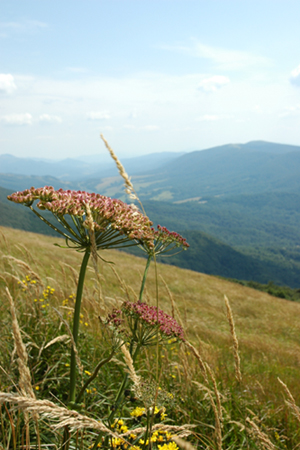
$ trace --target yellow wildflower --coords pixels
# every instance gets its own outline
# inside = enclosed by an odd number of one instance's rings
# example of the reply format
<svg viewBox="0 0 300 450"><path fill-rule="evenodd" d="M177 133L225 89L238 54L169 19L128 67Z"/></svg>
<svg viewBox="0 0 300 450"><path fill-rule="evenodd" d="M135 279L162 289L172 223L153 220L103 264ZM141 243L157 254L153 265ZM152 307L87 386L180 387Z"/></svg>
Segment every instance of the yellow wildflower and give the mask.
<svg viewBox="0 0 300 450"><path fill-rule="evenodd" d="M133 417L139 417L143 415L144 413L145 415L145 408L143 407L137 407L129 414Z"/></svg>
<svg viewBox="0 0 300 450"><path fill-rule="evenodd" d="M178 450L178 447L175 442L169 442L168 444L160 445L158 445L159 450Z"/></svg>

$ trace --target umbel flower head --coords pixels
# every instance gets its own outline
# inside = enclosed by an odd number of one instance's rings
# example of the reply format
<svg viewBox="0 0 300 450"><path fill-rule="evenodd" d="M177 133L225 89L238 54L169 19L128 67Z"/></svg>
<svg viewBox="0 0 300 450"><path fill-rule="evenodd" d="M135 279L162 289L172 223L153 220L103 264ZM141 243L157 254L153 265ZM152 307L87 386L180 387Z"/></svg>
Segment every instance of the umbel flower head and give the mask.
<svg viewBox="0 0 300 450"><path fill-rule="evenodd" d="M41 219L53 229L65 237L67 245L78 250L85 250L93 241L97 249L123 246L130 241L130 245L139 244L148 248L152 248L154 239L151 220L136 209L119 200L93 193L89 193L82 191L65 190L61 189L57 190L50 186L36 189L33 187L29 189L9 195L8 199L16 203L21 203L28 207ZM32 205L38 199L37 208L41 211L50 211L60 224L62 228L58 229L37 211Z"/></svg>
<svg viewBox="0 0 300 450"><path fill-rule="evenodd" d="M130 330L131 337L133 341L142 346L156 344L157 334L160 342L172 339L184 341L184 333L183 328L179 325L175 319L167 314L162 310L156 307L140 302L133 302L125 301L122 305L120 310L115 310L108 316L107 323L118 329L119 327L121 334L125 331L124 326L126 321Z"/></svg>
<svg viewBox="0 0 300 450"><path fill-rule="evenodd" d="M153 250L156 255L168 252L176 248L180 248L185 251L190 245L186 242L186 239L176 232L171 232L165 227L158 225L157 224L157 228L156 232L153 228L155 243Z"/></svg>
<svg viewBox="0 0 300 450"><path fill-rule="evenodd" d="M171 252L170 256L176 254L176 250L180 251L189 249L189 245L186 241L186 239L176 232L171 232L165 227L157 225L157 230L151 228L153 234L154 244L153 246L149 246L145 245L140 247L151 257ZM172 251L175 250L175 253Z"/></svg>

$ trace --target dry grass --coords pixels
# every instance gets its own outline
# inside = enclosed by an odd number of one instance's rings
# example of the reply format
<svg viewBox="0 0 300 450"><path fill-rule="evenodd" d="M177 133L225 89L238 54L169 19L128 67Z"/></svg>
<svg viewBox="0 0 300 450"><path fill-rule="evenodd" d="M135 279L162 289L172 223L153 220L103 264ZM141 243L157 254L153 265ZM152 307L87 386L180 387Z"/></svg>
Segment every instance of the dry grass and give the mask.
<svg viewBox="0 0 300 450"><path fill-rule="evenodd" d="M163 264L159 266L159 272L166 283L182 316L186 316L189 340L195 343L198 337L210 347L206 351L205 359L210 363L216 362L221 352L229 350L231 339L226 318L226 310L224 304L224 294L229 298L235 322L235 328L239 342L244 371L253 373L255 363L264 361L272 366L282 366L280 377L290 385L291 367L295 377L299 376L300 348L300 304L272 297L265 293L211 276ZM56 248L53 244L62 241L58 239L12 229L0 227L11 249L11 256L24 260L24 255L14 243L19 242L28 250L33 261L24 261L43 278L50 277L55 280L56 288L62 290L66 295L75 288L72 274L67 272L63 275L61 268L61 263L67 264L78 272L82 256L74 251ZM145 261L144 259L113 250L101 252L104 259L115 262L119 274L135 292L139 292L140 280L139 274L143 273ZM121 302L125 295L110 266L100 261L99 270L102 279L103 297L106 301L106 295ZM163 282L159 279L159 305L172 315L172 307ZM150 268L146 285L150 298L155 304L155 274L153 264ZM11 270L6 257L0 259L0 275ZM87 286L91 287L95 285L93 270L91 266L87 276ZM4 255L8 255L6 243L0 235L0 250ZM24 276L24 272L16 263L15 270L19 270L19 277ZM298 400L300 396L300 387L295 394Z"/></svg>
<svg viewBox="0 0 300 450"><path fill-rule="evenodd" d="M300 405L300 386L298 382L300 374L300 304L272 297L267 294L221 279L168 265L159 265L158 270L162 277L158 281L160 307L170 314L180 315L186 329L189 341L193 344L193 348L184 347L178 354L179 361L177 373L182 379L197 380L202 371L204 383L206 378L213 381L211 385L211 405L216 407L213 413L221 417L222 398L218 399L218 391L220 380L233 379L235 372L235 360L232 351L232 335L229 330L224 301L224 294L229 298L234 321L235 335L239 342L239 352L241 360L242 386L250 386L261 404L271 400L276 408L285 408L289 411L289 405L285 406L282 394L282 386L278 383L277 376L292 388L294 403ZM32 273L37 273L44 283L48 283L60 293L61 299L75 292L74 273L78 273L82 255L71 250L61 249L52 245L58 242L64 244L57 238L48 237L6 228L0 228L5 238L0 235L0 312L8 308L5 292L5 278L13 298L16 293L16 278L22 280L27 273L26 267L12 258L2 257L9 255L28 264ZM102 300L100 301L94 270L91 262L87 275L87 295L83 297L83 311L93 325L92 329L99 331L98 315L103 315L104 308L109 309L117 305L127 297L126 289L122 286L109 265L99 261L99 271L101 279ZM101 253L104 260L115 261L118 274L134 292L138 292L140 287L140 274L144 271L145 260L122 252L108 250ZM146 287L151 302L155 305L155 275L154 266L150 266ZM215 420L217 447L221 448L222 421ZM182 396L194 394L186 384L182 382ZM208 375L206 362L213 371L216 381ZM199 356L201 361L194 359L195 364L190 364L194 354ZM15 279L5 275L6 272L14 273ZM49 338L44 344L44 348L52 342ZM175 365L170 361L170 372ZM249 424L254 434L254 427ZM197 386L193 384L195 391Z"/></svg>

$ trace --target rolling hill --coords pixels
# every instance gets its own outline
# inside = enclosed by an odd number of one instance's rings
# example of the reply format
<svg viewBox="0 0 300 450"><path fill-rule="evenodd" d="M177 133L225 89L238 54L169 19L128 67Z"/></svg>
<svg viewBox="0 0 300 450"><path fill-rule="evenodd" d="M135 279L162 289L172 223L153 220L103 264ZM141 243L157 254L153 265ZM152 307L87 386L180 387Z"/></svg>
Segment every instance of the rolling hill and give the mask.
<svg viewBox="0 0 300 450"><path fill-rule="evenodd" d="M171 259L170 263L191 269L238 279L253 280L265 283L272 281L278 284L299 287L300 283L300 176L300 147L259 141L244 144L231 144L181 155L155 154L130 160L131 166L137 173L132 178L136 190L142 200L147 213L154 223L166 226L172 230L180 230L192 243L190 250ZM127 201L123 188L123 180L118 176L104 176L97 164L87 177L83 172L88 162L84 162L81 176L75 180L70 177L61 179L48 175L0 174L0 186L8 188L10 192L0 191L1 225L48 233L47 227L42 230L41 225L27 212L21 222L9 208L16 207L6 201L6 195L12 191L21 190L31 186L52 185L56 188L89 190ZM65 170L64 161L60 173ZM17 214L21 217L20 207ZM108 171L106 175L116 173Z"/></svg>
<svg viewBox="0 0 300 450"><path fill-rule="evenodd" d="M257 443L268 441L268 448L283 448L294 450L299 442L299 429L297 418L285 400L293 397L296 404L300 403L299 367L300 333L299 314L300 304L272 297L267 294L218 278L184 269L158 264L158 278L153 263L149 269L144 296L149 306L158 303L160 309L173 316L184 329L184 342L167 341L158 353L155 345L140 353L134 362L135 370L149 386L159 366L159 386L175 398L174 403L166 403L168 416L166 425L195 424L196 445L215 448L216 400L222 409L222 448L258 448ZM30 381L38 400L47 400L62 407L66 403L70 346L64 333L74 308L73 298L82 255L73 250L54 247L59 238L0 227L0 324L1 328L0 351L1 366L5 369L0 372L1 395L13 392L19 380L17 365L12 334L12 320L6 288L8 287L14 302L23 341L28 354L28 365L31 375ZM105 417L105 411L111 412L122 377L128 373L118 346L113 359L102 357L110 354L114 342L108 328L104 329L105 318L125 300L135 301L145 264L143 259L114 250L106 250L101 253L104 259L114 262L114 267L99 260L101 287L97 282L92 262L89 263L82 301L82 318L77 347L81 363L87 376L100 364L106 363L99 374L92 379L91 390L86 392L80 411L88 417ZM239 342L240 379L236 380L237 369L236 362L237 350L233 351L233 340L226 314L224 294L229 298L235 324L235 342ZM5 437L14 416L9 404L1 410L2 432ZM125 394L122 418L126 420L133 408L142 403L139 399ZM48 432L49 424L43 417L41 439L48 446L52 435ZM252 429L259 430L264 440L258 440ZM284 386L288 386L292 393L289 397ZM61 443L61 437L56 430L57 442ZM254 424L249 429L249 416ZM204 377L203 364L208 375ZM102 410L92 410L95 405Z"/></svg>

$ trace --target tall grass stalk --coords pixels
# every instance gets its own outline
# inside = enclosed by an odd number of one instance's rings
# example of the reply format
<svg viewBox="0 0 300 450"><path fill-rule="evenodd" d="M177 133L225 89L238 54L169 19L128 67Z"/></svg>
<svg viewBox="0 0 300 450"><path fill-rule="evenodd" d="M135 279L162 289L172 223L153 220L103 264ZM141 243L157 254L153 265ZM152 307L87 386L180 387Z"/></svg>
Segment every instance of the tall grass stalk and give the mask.
<svg viewBox="0 0 300 450"><path fill-rule="evenodd" d="M244 298L246 288L192 272L183 273L177 268L157 265L156 256L189 246L181 236L162 227L153 228L149 219L135 208L118 201L94 194L57 190L47 187L12 194L10 199L29 207L39 217L46 208L59 223L58 228L51 224L65 240L67 246L80 252L65 252L64 262L60 249L49 250L52 238L38 238L20 232L17 239L22 241L22 246L11 244L17 235L11 230L5 230L0 243L4 258L0 259L0 292L6 302L0 302L0 324L3 336L0 342L1 373L0 412L0 434L5 450L31 448L83 449L124 450L178 450L178 446L187 450L219 450L294 449L299 441L299 409L286 384L280 381L288 398L287 404L296 416L285 414L276 393L276 373L289 378L286 383L291 384L294 375L277 362L289 357L289 365L297 375L296 357L298 349L291 330L287 347L280 346L283 334L277 339L276 360L271 360L274 335L270 336L270 314L265 313L266 329L260 321L262 338L255 332L247 336L240 323L249 323L249 316L257 314L257 307L270 311L269 300L261 293L247 293L251 300L235 302L235 314L244 331L241 356L230 302L225 298L226 312L233 344L235 362L234 371L230 366L231 354L227 346L228 341L221 292L228 292L229 299ZM111 250L124 245L136 245L147 254L147 262ZM278 311L284 311L293 325L284 329L298 330L295 320L297 305L278 303ZM132 184L122 165L111 151L130 194ZM162 272L163 292L158 291L158 270ZM38 262L33 270L26 261L20 260L20 253L26 259ZM121 275L106 261L117 260ZM10 305L11 321L7 312L7 299ZM243 361L243 379L240 368L240 357ZM171 310L171 316L164 311L163 306ZM80 265L78 278L74 268ZM188 333L183 330L183 323L188 327ZM88 263L93 264L96 277ZM185 320L181 321L180 314L184 314ZM198 338L201 346L196 348Z"/></svg>

